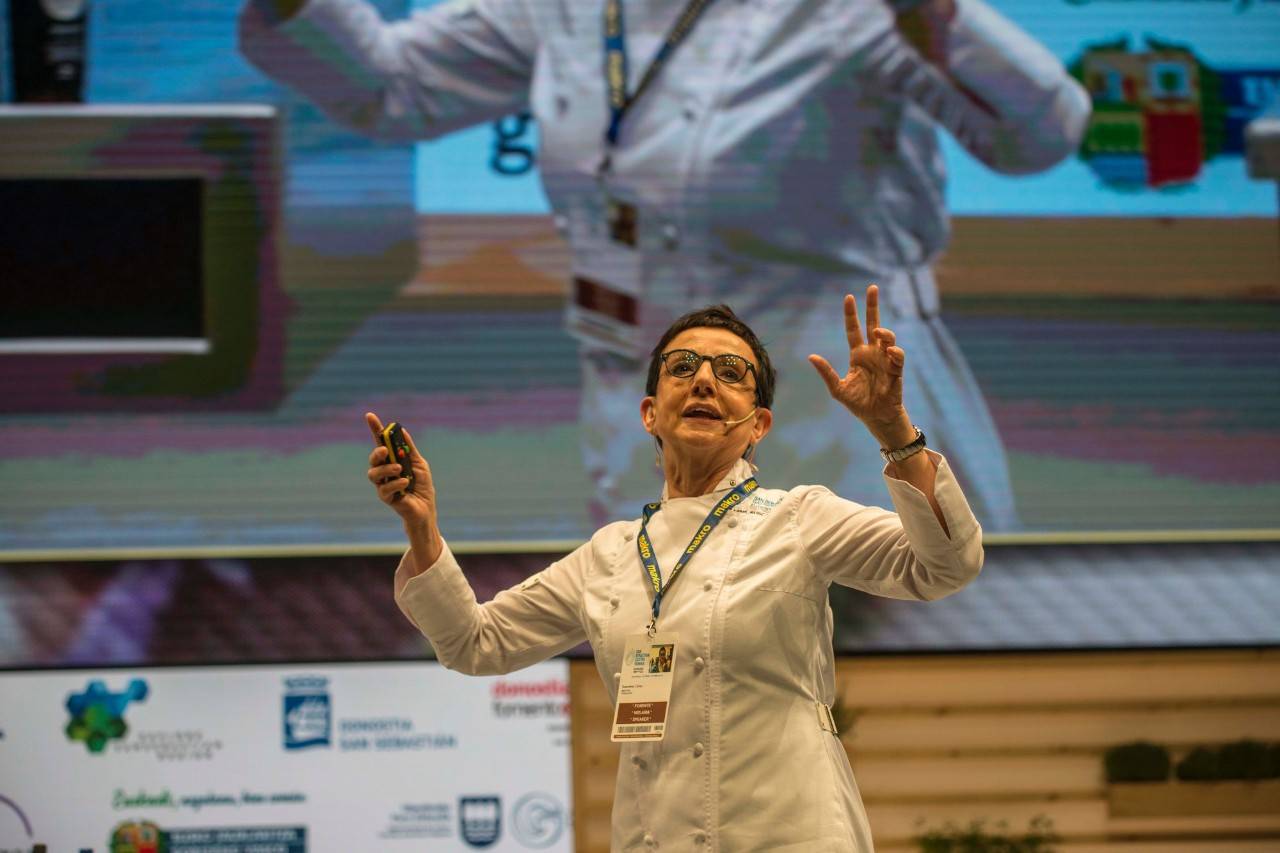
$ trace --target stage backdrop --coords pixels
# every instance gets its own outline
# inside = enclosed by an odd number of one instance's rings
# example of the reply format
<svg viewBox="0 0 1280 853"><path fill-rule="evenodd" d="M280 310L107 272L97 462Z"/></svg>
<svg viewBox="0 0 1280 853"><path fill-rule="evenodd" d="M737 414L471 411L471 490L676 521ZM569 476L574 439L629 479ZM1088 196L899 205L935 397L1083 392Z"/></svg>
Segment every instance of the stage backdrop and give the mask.
<svg viewBox="0 0 1280 853"><path fill-rule="evenodd" d="M557 660L506 677L468 678L433 663L411 663L0 672L0 850L28 850L38 841L55 851L128 849L220 853L447 849L509 851L572 850L567 662Z"/></svg>
<svg viewBox="0 0 1280 853"><path fill-rule="evenodd" d="M248 65L235 49L236 0L184 3L116 0L91 4L85 97L93 106L266 102L280 111L280 170L256 178L279 182L282 214L276 232L282 294L260 302L256 351L243 375L209 374L206 386L173 389L201 354L143 354L122 373L77 370L56 352L30 369L0 371L0 548L11 558L92 549L390 547L402 540L399 524L374 498L363 474L370 442L361 419L367 409L409 425L427 450L440 488L443 527L455 546L569 546L593 530L592 483L582 460L581 381L577 344L564 330L568 264L537 179L537 126L519 115L423 144L375 144L346 131ZM1081 536L1219 531L1245 537L1274 530L1280 509L1280 249L1275 186L1244 174L1242 128L1274 98L1280 79L1280 4L1269 2L994 0L994 5L1046 45L1089 87L1095 111L1080 151L1046 174L998 177L946 142L953 243L939 264L943 317L986 397L1008 464L1014 513L986 520L989 533ZM763 482L779 486L821 479L830 459L798 463L766 444L761 453ZM631 518L660 488L648 450L626 461L627 502L606 512ZM807 364L780 364L784 384L816 383ZM25 294L55 313L61 303L51 287ZM379 2L388 19L411 13L409 0ZM88 151L86 167L108 168L114 153ZM884 504L883 486L847 497ZM76 259L77 234L66 233L59 244ZM37 135L24 142L37 153L51 146ZM859 429L833 416L830 430Z"/></svg>

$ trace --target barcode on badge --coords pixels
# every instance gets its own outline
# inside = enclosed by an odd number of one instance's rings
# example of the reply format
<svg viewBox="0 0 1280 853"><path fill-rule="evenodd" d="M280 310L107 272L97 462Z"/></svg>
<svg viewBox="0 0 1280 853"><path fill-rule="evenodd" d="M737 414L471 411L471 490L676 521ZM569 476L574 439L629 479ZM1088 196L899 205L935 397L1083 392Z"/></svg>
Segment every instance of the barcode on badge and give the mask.
<svg viewBox="0 0 1280 853"><path fill-rule="evenodd" d="M640 733L650 732L656 729L654 725L624 725L617 727L617 734Z"/></svg>

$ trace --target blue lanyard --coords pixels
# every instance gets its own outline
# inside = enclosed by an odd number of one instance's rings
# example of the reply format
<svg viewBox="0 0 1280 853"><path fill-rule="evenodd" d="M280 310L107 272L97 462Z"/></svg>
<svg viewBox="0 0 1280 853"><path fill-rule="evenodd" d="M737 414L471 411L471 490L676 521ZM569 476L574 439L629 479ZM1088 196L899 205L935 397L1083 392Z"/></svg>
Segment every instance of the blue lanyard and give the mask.
<svg viewBox="0 0 1280 853"><path fill-rule="evenodd" d="M656 625L663 596L692 557L700 548L730 509L760 485L753 476L734 488L712 508L680 557L664 585L656 556L647 531L647 523L661 507L660 503L645 504L640 532L637 538L637 547L643 567L654 592L652 607L652 619L647 629L651 637L656 631Z"/></svg>
<svg viewBox="0 0 1280 853"><path fill-rule="evenodd" d="M622 0L606 0L604 14L604 47L605 73L610 121L605 134L606 154L601 166L602 170L607 170L610 158L608 153L617 142L623 119L628 111L655 78L676 48L687 36L700 16L713 0L691 0L666 36L662 45L643 75L634 93L627 94L628 62L625 40L625 27Z"/></svg>

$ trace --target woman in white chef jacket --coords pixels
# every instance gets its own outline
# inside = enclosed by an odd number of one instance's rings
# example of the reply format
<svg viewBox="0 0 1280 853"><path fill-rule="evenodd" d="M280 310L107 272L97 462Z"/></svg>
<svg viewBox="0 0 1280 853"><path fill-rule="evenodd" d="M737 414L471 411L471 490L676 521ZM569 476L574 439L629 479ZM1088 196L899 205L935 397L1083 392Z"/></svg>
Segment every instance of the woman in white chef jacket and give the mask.
<svg viewBox="0 0 1280 853"><path fill-rule="evenodd" d="M722 305L684 316L669 328L651 354L647 394L639 403L640 422L658 446L665 483L660 502L646 506L644 518L608 524L573 553L480 606L437 527L436 493L427 462L413 451L414 490L401 496L407 482L381 446L370 453L368 477L381 499L401 516L410 546L395 575L395 600L449 668L472 674L506 673L590 642L601 677L616 704L629 641L673 644L669 703L663 740L624 742L613 808L612 850L872 851L866 816L829 709L834 700L832 620L826 592L832 581L889 598L934 599L956 591L977 575L982 563L981 531L945 459L930 450L901 403L906 354L890 329L879 327L878 294L873 286L867 294L867 332L860 332L855 299L844 301L850 367L842 378L820 355L809 357L833 398L857 417L880 445L887 462L883 476L897 513L848 501L817 485L784 490L756 482L750 460L773 426L774 367L755 334ZM365 417L376 436L383 425L372 412ZM647 568L655 554L659 588ZM846 413L846 429L859 431Z"/></svg>
<svg viewBox="0 0 1280 853"><path fill-rule="evenodd" d="M616 6L621 35L611 54L602 13L612 0L454 0L390 24L358 0L251 0L240 17L240 48L259 68L306 94L338 122L383 139L426 139L528 108L539 122L540 171L559 226L573 249L574 285L566 322L581 342L583 458L597 485L597 518L640 496L622 494L628 471L645 456L630 425L633 401L643 391L646 347L689 304L732 301L746 319L772 331L771 348L788 361L836 344L825 308L861 281L881 283L886 318L913 354L907 391L911 411L931 424L933 444L951 455L984 523L997 530L1018 526L1002 444L976 381L941 321L932 265L949 238L943 167L934 128L941 125L976 157L999 172L1043 171L1074 151L1087 120L1089 99L1053 55L981 0L726 0L707 4L629 0ZM840 426L841 412L806 383L791 382L784 403L790 419L774 438L774 459L805 480L828 482L846 495L869 499L878 493L879 461ZM695 7L699 13L641 93L636 92L678 17ZM605 132L615 116L607 102L615 92L628 106L611 142ZM605 54L623 59L620 82L605 79Z"/></svg>

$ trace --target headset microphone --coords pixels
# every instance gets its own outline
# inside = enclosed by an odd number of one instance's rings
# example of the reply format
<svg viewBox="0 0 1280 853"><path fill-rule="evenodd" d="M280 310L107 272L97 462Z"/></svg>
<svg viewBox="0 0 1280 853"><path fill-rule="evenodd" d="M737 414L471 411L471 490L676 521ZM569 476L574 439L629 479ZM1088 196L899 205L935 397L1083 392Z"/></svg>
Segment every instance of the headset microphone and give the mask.
<svg viewBox="0 0 1280 853"><path fill-rule="evenodd" d="M725 428L728 433L729 428L735 426L753 418L754 418L759 407L757 406L752 409L748 415L736 420L724 421Z"/></svg>

